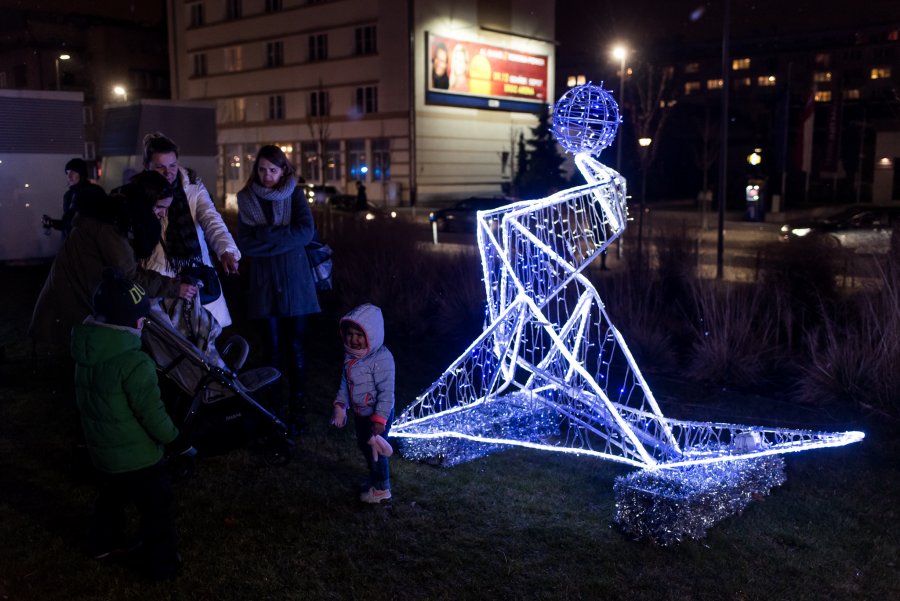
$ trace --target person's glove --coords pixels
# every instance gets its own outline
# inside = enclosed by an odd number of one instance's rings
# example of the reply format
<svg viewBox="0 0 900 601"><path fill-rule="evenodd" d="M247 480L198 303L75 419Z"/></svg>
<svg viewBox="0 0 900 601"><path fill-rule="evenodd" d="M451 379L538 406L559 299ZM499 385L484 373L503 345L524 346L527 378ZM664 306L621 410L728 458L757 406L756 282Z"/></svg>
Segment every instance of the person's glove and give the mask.
<svg viewBox="0 0 900 601"><path fill-rule="evenodd" d="M331 424L338 428L342 428L346 423L347 417L346 412L346 408L340 405L334 405L333 415L331 420Z"/></svg>

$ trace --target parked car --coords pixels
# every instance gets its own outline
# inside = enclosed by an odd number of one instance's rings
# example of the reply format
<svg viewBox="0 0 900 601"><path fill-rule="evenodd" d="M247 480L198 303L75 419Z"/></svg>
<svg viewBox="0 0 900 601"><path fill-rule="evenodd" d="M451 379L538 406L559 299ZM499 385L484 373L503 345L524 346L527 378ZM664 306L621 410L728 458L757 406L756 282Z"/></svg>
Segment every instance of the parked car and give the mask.
<svg viewBox="0 0 900 601"><path fill-rule="evenodd" d="M336 198L342 196L334 186L305 183L301 185L305 188L305 192L310 204L334 204Z"/></svg>
<svg viewBox="0 0 900 601"><path fill-rule="evenodd" d="M440 231L448 232L452 231L465 232L474 232L476 228L476 211L495 209L513 203L514 199L503 197L471 197L458 202L450 207L431 212L428 218L432 223L436 223Z"/></svg>
<svg viewBox="0 0 900 601"><path fill-rule="evenodd" d="M837 247L847 249L859 253L886 253L889 249L892 229L900 220L900 206L858 205L824 218L783 225L781 229L781 239L788 241L798 238L817 237Z"/></svg>

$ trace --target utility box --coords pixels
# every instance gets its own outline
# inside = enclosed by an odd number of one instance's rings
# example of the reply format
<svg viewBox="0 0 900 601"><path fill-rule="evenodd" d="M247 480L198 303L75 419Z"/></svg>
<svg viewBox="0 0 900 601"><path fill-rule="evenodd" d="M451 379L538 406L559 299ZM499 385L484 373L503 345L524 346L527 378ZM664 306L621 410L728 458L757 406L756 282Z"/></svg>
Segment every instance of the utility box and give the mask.
<svg viewBox="0 0 900 601"><path fill-rule="evenodd" d="M197 172L219 209L222 203L215 198L218 167L216 133L215 106L211 103L203 102L159 100L139 100L132 102L105 106L104 129L101 136L100 151L102 158L100 184L108 191L125 184L133 175L143 170L143 138L147 133L161 132L172 140L179 148L179 164Z"/></svg>
<svg viewBox="0 0 900 601"><path fill-rule="evenodd" d="M44 214L60 219L63 211L63 196L67 189L64 168L71 158L82 158L84 154L83 113L84 100L82 92L68 92L0 89L0 262L27 262L45 260L56 255L62 241L61 232L43 229L41 222Z"/></svg>

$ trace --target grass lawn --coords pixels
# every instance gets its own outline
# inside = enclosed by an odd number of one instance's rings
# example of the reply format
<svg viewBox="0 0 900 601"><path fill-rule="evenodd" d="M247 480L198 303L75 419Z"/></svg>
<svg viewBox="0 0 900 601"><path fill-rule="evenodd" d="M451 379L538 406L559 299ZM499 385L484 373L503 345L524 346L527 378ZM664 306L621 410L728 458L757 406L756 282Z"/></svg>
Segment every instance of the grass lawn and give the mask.
<svg viewBox="0 0 900 601"><path fill-rule="evenodd" d="M673 417L819 429L864 429L868 437L859 445L786 456L788 482L741 514L714 527L707 538L666 549L628 539L614 525L613 480L631 469L608 461L516 449L448 469L392 459L395 499L389 506L362 506L352 492L364 468L350 432L328 428L327 417L338 376L340 351L331 315L313 322L310 346L311 431L299 440L295 461L284 467L269 467L252 451L242 450L198 461L195 477L177 485L179 531L185 564L182 577L169 584L148 583L115 561L96 562L85 555L84 546L94 495L90 482L73 474L70 450L76 414L58 387L65 372L59 362L33 358L23 336L32 304L43 279L43 269L1 269L5 292L0 301L0 341L4 349L0 378L0 601L106 599L260 600L265 599L768 599L900 599L899 435L895 425L797 407L784 400L648 377L667 413ZM398 365L398 405L402 407L435 378L468 340L413 343L387 340Z"/></svg>

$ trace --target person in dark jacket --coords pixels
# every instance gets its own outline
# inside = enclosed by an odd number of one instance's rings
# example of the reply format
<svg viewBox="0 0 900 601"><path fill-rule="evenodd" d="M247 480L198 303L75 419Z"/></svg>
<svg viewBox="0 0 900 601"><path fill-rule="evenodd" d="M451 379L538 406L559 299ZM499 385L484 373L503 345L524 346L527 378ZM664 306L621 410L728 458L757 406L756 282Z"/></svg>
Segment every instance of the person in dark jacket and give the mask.
<svg viewBox="0 0 900 601"><path fill-rule="evenodd" d="M115 552L133 549L139 545L125 537L126 509L129 504L136 505L140 515L140 541L145 565L151 578L164 579L176 576L181 565L175 544L174 497L167 471L162 464L164 445L174 443L179 433L162 404L154 362L141 348L141 329L150 310L150 302L144 289L121 276L116 270L109 268L103 272L103 278L94 295L92 316L73 328L71 350L76 363L76 397L89 454L93 464L100 475L98 499L96 505L92 552L95 558L102 559Z"/></svg>
<svg viewBox="0 0 900 601"><path fill-rule="evenodd" d="M72 222L78 210L79 200L79 193L90 184L86 162L79 158L72 158L65 166L66 179L69 186L63 198L63 214L61 219L53 219L47 215L43 215L43 228L61 230L64 238L68 236L72 228Z"/></svg>
<svg viewBox="0 0 900 601"><path fill-rule="evenodd" d="M305 372L304 339L306 316L320 311L313 278L305 247L312 239L315 232L313 217L303 190L298 187L294 169L281 149L270 144L259 149L249 181L237 195L239 214L237 242L243 256L249 259L248 317L260 323L263 334L266 359L288 375L289 393L287 420L294 431L301 430L305 424L304 381Z"/></svg>
<svg viewBox="0 0 900 601"><path fill-rule="evenodd" d="M101 275L105 267L115 267L129 279L136 281L152 297L180 297L190 299L198 292L196 287L139 267L128 236L135 233L136 218L127 199L118 195L108 197L102 187L88 183L80 195L85 202L73 221L73 229L54 261L35 305L29 332L36 344L67 348L71 329L91 314L92 294L101 281ZM144 216L143 221L154 219L147 208L148 216Z"/></svg>

